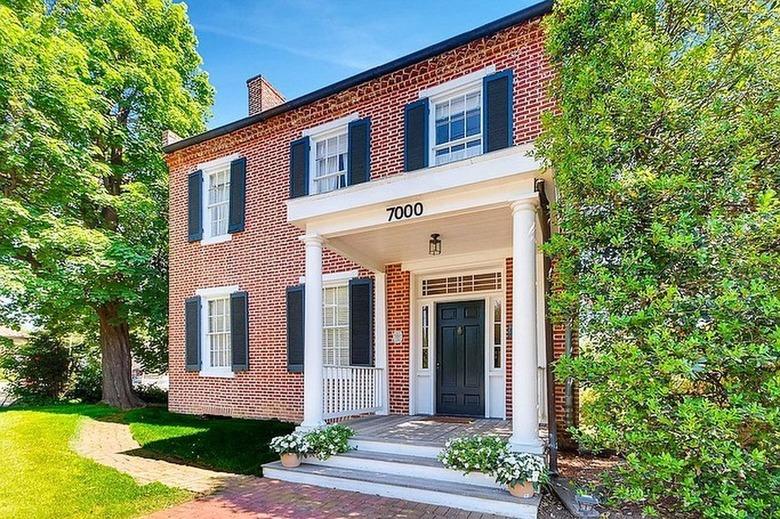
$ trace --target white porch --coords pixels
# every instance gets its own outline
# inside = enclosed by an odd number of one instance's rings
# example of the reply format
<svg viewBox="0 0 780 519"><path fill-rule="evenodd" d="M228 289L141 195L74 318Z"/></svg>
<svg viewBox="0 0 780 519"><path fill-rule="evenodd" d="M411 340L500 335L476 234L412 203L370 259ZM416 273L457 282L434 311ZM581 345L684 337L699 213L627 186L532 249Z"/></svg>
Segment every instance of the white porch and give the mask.
<svg viewBox="0 0 780 519"><path fill-rule="evenodd" d="M540 388L543 384L544 351L542 274L538 246L542 236L538 228L536 179L546 177L529 153L529 148L515 147L464 161L372 181L325 194L288 201L288 221L305 230L306 270L304 361L304 430L321 427L325 420L367 414L390 414L389 348L408 348L408 414L438 414L436 386L441 359L437 357L435 321L430 321L426 330L422 321L426 305L431 319L438 304L461 301L484 301L484 412L482 418L507 418L507 384L511 387L512 414L506 432L514 450L541 454L544 446L540 438ZM328 275L323 275L322 250L324 246L374 272L374 366L331 366L323 364L323 285L328 283ZM409 316L407 329L387 328L387 283L385 266L397 264L410 275ZM426 293L421 289L426 280L461 278L472 275L472 289ZM492 273L501 277L500 284L483 290L473 288L473 274ZM443 254L430 257L427 243L433 233L441 235ZM511 258L511 291L507 291L507 258ZM487 316L499 304L498 318ZM511 339L511 364L506 350ZM493 356L500 355L501 362L493 363ZM505 312L511 298L511 313Z"/></svg>

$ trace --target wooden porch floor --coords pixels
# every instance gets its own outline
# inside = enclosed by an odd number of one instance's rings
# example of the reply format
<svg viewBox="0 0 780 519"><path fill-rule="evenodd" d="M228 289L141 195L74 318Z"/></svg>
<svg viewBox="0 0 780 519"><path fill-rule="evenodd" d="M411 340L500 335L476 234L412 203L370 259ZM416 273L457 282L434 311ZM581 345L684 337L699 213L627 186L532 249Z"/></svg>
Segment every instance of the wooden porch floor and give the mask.
<svg viewBox="0 0 780 519"><path fill-rule="evenodd" d="M468 436L480 434L494 434L507 439L512 433L511 421L496 419L417 415L398 415L378 416L374 415L341 422L356 431L355 440L371 440L415 445L442 446L451 438Z"/></svg>

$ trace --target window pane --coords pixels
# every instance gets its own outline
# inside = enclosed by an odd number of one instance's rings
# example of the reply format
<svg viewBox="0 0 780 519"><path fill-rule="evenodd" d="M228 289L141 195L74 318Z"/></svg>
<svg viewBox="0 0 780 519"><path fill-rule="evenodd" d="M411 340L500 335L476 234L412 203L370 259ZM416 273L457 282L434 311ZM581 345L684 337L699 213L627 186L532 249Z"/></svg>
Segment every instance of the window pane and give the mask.
<svg viewBox="0 0 780 519"><path fill-rule="evenodd" d="M497 369L501 368L502 366L502 361L501 348L500 346L498 347L494 347L493 363L493 367Z"/></svg>
<svg viewBox="0 0 780 519"><path fill-rule="evenodd" d="M453 116L451 120L450 127L450 139L454 140L463 138L465 134L464 125L464 116L462 112Z"/></svg>
<svg viewBox="0 0 780 519"><path fill-rule="evenodd" d="M449 135L449 126L446 122L440 123L437 122L436 129L436 144L442 144L447 142L450 140Z"/></svg>
<svg viewBox="0 0 780 519"><path fill-rule="evenodd" d="M476 135L480 133L480 112L477 108L477 110L468 112L466 118L466 135L471 136Z"/></svg>

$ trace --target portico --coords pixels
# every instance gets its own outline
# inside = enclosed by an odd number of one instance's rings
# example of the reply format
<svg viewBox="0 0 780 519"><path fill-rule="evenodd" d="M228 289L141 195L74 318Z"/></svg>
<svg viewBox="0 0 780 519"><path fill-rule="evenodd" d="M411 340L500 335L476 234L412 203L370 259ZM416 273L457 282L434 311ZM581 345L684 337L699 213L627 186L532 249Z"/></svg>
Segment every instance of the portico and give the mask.
<svg viewBox="0 0 780 519"><path fill-rule="evenodd" d="M398 379L389 377L389 350L408 347L408 376L402 391L408 391L408 415L464 414L476 418L508 419L512 410L510 444L514 450L542 454L543 447L539 434L541 386L545 362L543 325L544 301L539 245L537 180L548 177L533 158L529 147L514 147L458 162L378 179L328 193L287 201L288 221L305 231L300 241L305 248L304 351L304 418L300 428L306 430L323 426L328 419L360 415L390 413L390 391L400 391ZM370 365L333 366L323 362L323 289L338 273L323 274L323 248L328 248L373 273L373 347ZM409 277L409 290L402 301L388 301L387 265L398 265ZM390 329L387 324L388 307L408 306L407 329ZM440 235L442 254L433 256L428 253L432 233Z"/></svg>

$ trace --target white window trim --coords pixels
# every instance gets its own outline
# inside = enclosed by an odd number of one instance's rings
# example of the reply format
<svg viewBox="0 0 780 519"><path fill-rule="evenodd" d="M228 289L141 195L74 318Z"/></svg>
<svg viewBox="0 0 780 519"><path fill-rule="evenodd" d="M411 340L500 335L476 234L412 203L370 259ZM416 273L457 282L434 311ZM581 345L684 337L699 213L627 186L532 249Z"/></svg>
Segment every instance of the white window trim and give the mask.
<svg viewBox="0 0 780 519"><path fill-rule="evenodd" d="M480 81L485 77L496 72L496 65L491 65L478 71L473 72L441 84L420 91L418 95L418 99L433 97L439 97L440 95L455 91L465 86L474 84Z"/></svg>
<svg viewBox="0 0 780 519"><path fill-rule="evenodd" d="M209 176L213 173L227 168L229 176L231 162L239 158L240 154L231 154L231 155L215 159L198 165L198 169L202 170L202 189L201 218L203 235L200 241L201 246L203 246L231 241L233 236L228 232L224 234L211 236L211 221L208 218L208 200Z"/></svg>
<svg viewBox="0 0 780 519"><path fill-rule="evenodd" d="M304 137L314 137L319 138L323 134L346 127L351 122L359 119L359 115L356 112L347 116L303 130L301 135Z"/></svg>
<svg viewBox="0 0 780 519"><path fill-rule="evenodd" d="M484 154L485 129L484 124L484 95L482 81L482 75L477 79L472 78L468 81L458 82L458 84L435 95L428 98L429 111L428 124L428 154L430 167L437 167L473 158ZM466 141L473 140L478 136L465 137L464 131L464 137L456 141L448 141L448 143L439 145L436 144L436 126L435 105L456 96L469 93L479 91L480 95L480 130L479 137L480 141L479 152L477 155L457 160L453 160L440 164L435 164L436 160L436 149L441 147L457 145L461 140L464 145L464 152ZM459 79L464 79L468 76Z"/></svg>
<svg viewBox="0 0 780 519"><path fill-rule="evenodd" d="M239 290L238 285L225 286L201 289L196 290L196 295L201 296L201 313L200 317L201 321L200 331L201 359L201 367L199 375L205 377L234 378L235 374L230 366L214 368L210 366L210 352L207 338L208 322L208 300L223 297L228 297Z"/></svg>
<svg viewBox="0 0 780 519"><path fill-rule="evenodd" d="M359 270L355 269L353 270L333 273L325 274L323 276L323 286L331 286L348 283L350 279L359 277ZM306 280L305 276L299 276L299 284L305 284Z"/></svg>
<svg viewBox="0 0 780 519"><path fill-rule="evenodd" d="M347 116L337 119L306 129L302 131L302 136L310 138L308 182L308 192L314 196L325 193L314 193L316 164L316 143L334 136L345 133L347 134L347 157L349 153L348 130L348 126L351 122L359 119L359 113L354 113ZM340 187L327 192L339 191Z"/></svg>

